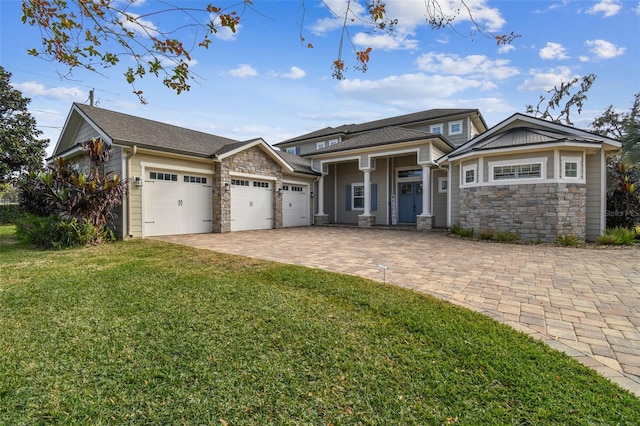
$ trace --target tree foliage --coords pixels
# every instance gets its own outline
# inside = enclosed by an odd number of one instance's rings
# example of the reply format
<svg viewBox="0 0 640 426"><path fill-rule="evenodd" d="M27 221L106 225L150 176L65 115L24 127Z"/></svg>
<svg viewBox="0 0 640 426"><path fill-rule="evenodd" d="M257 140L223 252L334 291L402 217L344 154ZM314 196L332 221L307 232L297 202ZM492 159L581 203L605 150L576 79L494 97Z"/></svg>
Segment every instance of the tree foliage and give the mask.
<svg viewBox="0 0 640 426"><path fill-rule="evenodd" d="M574 126L570 116L573 108L576 108L577 114L581 113L585 102L587 98L586 94L596 80L596 75L591 73L581 78L576 77L568 82L561 82L559 86L555 86L546 92L549 95L541 95L536 106L530 105L526 105L526 112L536 117L554 122Z"/></svg>
<svg viewBox="0 0 640 426"><path fill-rule="evenodd" d="M109 159L110 148L103 140L93 139L82 144L89 164L89 169L85 174L77 164L67 162L64 158L59 157L54 160L54 164L45 171L38 173L31 173L28 178L24 179L21 186L21 203L27 213L42 217L55 216L67 221L86 222L100 232L113 225L113 221L116 217L114 208L121 204L124 196L128 190L128 182L121 179L119 175L112 172L102 172Z"/></svg>
<svg viewBox="0 0 640 426"><path fill-rule="evenodd" d="M36 128L36 122L27 109L30 99L23 97L21 92L13 88L10 83L11 74L0 65L0 179L0 183L10 181L22 174L43 169L45 149L49 142L49 139L37 139L43 133Z"/></svg>
<svg viewBox="0 0 640 426"><path fill-rule="evenodd" d="M633 104L629 111L625 112L617 112L612 104L606 109L602 115L598 117L591 123L591 127L595 133L620 140L623 145L621 154L624 161L633 164L640 162L640 92L635 94Z"/></svg>
<svg viewBox="0 0 640 426"><path fill-rule="evenodd" d="M191 2L188 7L163 1L154 3L150 12L140 15L130 10L136 0L109 1L101 0L22 0L22 22L38 28L42 35L42 47L29 49L29 54L59 62L69 67L69 72L77 68L95 71L120 65L122 58L133 58L134 65L125 67L124 77L142 103L146 102L143 92L136 88L136 82L149 74L162 78L163 84L177 93L190 90L190 83L196 76L190 67L196 48L208 49L212 42L211 36L226 27L234 33L247 9L255 9L252 0L243 0L223 9L212 4L203 4L195 8ZM343 55L343 47L348 41L354 52L354 69L366 72L371 57L372 47L358 50L350 39L349 26L353 23L367 26L373 31L393 31L399 21L388 15L385 1L379 0L364 0L366 13L354 12L356 0L345 0L346 7L341 11L329 9L333 16L343 21L337 56L331 66L334 78L342 80L348 67ZM460 0L460 7L449 10L450 2L443 0L425 0L425 21L433 29L452 28L455 18L464 13L471 20L473 28L472 35L479 34L494 39L497 44L507 44L520 35L514 33L495 35L475 20L473 10L464 0ZM161 29L157 23L163 17L170 17L173 22L178 22L174 28ZM301 27L300 40L307 48L313 48L313 44L306 41ZM305 0L300 0L303 23L306 12ZM192 30L186 38L181 37L185 29ZM322 3L329 8L329 3Z"/></svg>

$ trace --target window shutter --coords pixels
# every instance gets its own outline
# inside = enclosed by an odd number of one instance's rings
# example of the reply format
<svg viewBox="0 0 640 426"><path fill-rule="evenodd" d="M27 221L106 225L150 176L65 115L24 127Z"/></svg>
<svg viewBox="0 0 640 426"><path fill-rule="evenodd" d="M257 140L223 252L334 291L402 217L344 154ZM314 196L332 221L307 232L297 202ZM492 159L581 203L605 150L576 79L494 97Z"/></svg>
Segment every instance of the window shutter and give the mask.
<svg viewBox="0 0 640 426"><path fill-rule="evenodd" d="M346 211L351 211L352 203L352 195L351 191L352 191L351 185L347 185L346 188Z"/></svg>
<svg viewBox="0 0 640 426"><path fill-rule="evenodd" d="M378 184L375 183L371 184L371 211L377 211L377 185Z"/></svg>

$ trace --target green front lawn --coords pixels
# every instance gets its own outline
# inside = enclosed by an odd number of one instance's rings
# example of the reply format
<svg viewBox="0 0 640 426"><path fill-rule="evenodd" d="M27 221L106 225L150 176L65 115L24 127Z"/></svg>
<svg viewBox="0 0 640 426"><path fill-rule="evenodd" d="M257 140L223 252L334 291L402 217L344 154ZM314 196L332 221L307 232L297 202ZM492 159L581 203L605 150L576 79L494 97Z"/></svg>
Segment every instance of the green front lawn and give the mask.
<svg viewBox="0 0 640 426"><path fill-rule="evenodd" d="M370 425L487 424L640 424L640 400L566 356L481 315L426 296L368 280L306 268L227 255L147 240L138 240L87 248L50 252L31 249L14 240L11 227L0 227L0 424L194 424L231 425L302 424L319 425L366 424Z"/></svg>

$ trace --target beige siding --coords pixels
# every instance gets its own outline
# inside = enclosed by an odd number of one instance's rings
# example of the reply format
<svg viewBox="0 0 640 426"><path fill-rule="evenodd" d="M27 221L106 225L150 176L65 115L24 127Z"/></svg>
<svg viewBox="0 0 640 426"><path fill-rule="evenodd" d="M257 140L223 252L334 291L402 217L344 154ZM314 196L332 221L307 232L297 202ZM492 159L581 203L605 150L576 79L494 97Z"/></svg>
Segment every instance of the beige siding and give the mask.
<svg viewBox="0 0 640 426"><path fill-rule="evenodd" d="M601 233L601 221L602 213L605 208L602 204L602 192L607 189L602 187L602 175L601 168L602 164L601 153L599 150L596 154L587 155L585 168L584 172L586 176L586 236L587 240L595 240Z"/></svg>

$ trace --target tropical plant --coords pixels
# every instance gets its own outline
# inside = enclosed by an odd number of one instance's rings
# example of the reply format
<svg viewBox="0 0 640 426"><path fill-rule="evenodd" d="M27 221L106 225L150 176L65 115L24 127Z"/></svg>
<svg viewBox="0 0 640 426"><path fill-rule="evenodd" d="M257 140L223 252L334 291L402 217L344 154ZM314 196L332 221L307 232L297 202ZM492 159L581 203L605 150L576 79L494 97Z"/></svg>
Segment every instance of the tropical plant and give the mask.
<svg viewBox="0 0 640 426"><path fill-rule="evenodd" d="M581 243L580 239L575 235L573 234L561 234L556 237L556 242L559 244L563 246L579 246Z"/></svg>
<svg viewBox="0 0 640 426"><path fill-rule="evenodd" d="M608 228L603 235L598 238L598 243L604 245L632 245L638 236L637 230L618 226L614 228Z"/></svg>
<svg viewBox="0 0 640 426"><path fill-rule="evenodd" d="M640 164L628 164L623 161L621 157L617 157L608 162L608 175L609 179L608 183L607 200L607 228L624 227L631 229L640 224Z"/></svg>
<svg viewBox="0 0 640 426"><path fill-rule="evenodd" d="M89 225L95 229L95 241L99 241L109 227L111 227L116 216L114 210L122 201L128 190L128 182L113 172L102 172L109 159L110 147L102 140L95 139L81 143L90 166L87 174L83 173L77 165L59 157L55 159L53 164L46 172L33 173L21 183L21 202L26 212L38 217L58 217L69 224L80 224L71 227L77 230L79 226ZM79 234L85 234L83 229Z"/></svg>

